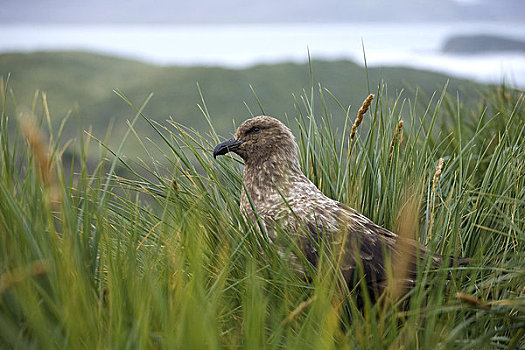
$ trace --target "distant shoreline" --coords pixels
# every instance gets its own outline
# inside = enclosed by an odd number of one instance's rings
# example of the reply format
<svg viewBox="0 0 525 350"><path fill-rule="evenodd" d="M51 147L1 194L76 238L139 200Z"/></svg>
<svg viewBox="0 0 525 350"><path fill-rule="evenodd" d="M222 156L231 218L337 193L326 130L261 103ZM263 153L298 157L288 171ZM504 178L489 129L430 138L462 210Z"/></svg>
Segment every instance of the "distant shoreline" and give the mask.
<svg viewBox="0 0 525 350"><path fill-rule="evenodd" d="M513 38L497 35L479 34L477 35L458 35L449 37L442 46L441 51L445 53L468 55L502 53L525 53L525 41L519 40Z"/></svg>
<svg viewBox="0 0 525 350"><path fill-rule="evenodd" d="M448 37L462 35L473 35L484 32L506 37L525 38L525 23L490 22L382 23L296 23L262 24L258 23L242 24L198 25L80 25L0 25L3 37L0 43L0 53L16 52L27 53L38 51L85 51L138 61L159 66L216 66L235 69L241 69L261 65L270 65L288 62L302 64L308 61L308 57L319 60L348 60L364 66L373 67L387 67L400 66L436 72L484 83L498 83L505 79L525 88L525 58L522 54L504 53L470 56L448 54L441 51L441 46Z"/></svg>

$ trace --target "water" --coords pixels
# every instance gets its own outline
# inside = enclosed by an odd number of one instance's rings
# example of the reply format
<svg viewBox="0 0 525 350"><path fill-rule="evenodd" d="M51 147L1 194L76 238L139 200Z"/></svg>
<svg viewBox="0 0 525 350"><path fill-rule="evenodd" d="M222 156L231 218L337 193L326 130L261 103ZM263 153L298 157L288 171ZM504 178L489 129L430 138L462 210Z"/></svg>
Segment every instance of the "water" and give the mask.
<svg viewBox="0 0 525 350"><path fill-rule="evenodd" d="M497 34L525 41L525 23L472 23L394 24L280 24L175 26L135 25L104 26L100 25L82 26L48 25L42 26L16 25L0 26L0 52L29 52L41 50L83 50L135 59L159 65L215 65L237 68L263 63L268 64L286 61L303 62L308 61L308 48L313 59L348 59L363 65L363 44L368 66L405 66L435 71L483 82L500 82L504 80L520 87L525 87L525 54L495 54L475 56L459 56L442 54L439 50L447 37L459 34Z"/></svg>

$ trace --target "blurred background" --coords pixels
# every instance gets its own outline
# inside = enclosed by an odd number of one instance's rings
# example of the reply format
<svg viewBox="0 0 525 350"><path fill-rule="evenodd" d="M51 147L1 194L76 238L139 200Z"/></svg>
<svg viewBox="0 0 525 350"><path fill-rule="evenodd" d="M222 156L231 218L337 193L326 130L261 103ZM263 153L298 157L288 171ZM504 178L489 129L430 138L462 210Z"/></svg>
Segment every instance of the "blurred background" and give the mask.
<svg viewBox="0 0 525 350"><path fill-rule="evenodd" d="M117 88L139 106L151 91L155 94L146 109L146 115L161 122L169 118L194 128L203 128L207 125L199 105L203 106L202 95L219 132L226 137L232 128L232 120L242 120L253 114L271 114L281 118L299 113L297 100L312 82L330 90L343 105L359 105L368 92L375 92L383 82L396 94L404 91L405 97L414 96L416 89L429 96L449 82L448 91L474 97L477 87L487 84L505 84L517 88L525 88L525 0L450 0L434 1L412 0L377 0L327 1L297 0L279 1L201 0L197 1L93 0L86 1L56 0L3 0L0 9L0 74L5 78L10 74L10 82L17 104L10 107L15 114L31 105L36 90L45 92L53 117L57 121L70 114L77 116L84 128L91 127L98 133L104 132L111 120L117 136L126 129L125 120L133 117L133 111L112 91ZM312 60L313 78L308 65L309 54Z"/></svg>

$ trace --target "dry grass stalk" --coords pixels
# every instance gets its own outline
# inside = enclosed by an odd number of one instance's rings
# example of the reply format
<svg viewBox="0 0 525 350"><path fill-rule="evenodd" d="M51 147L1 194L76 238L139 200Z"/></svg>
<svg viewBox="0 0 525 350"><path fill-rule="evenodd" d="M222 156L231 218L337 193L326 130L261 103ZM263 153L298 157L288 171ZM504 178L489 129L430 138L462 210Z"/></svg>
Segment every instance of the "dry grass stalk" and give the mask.
<svg viewBox="0 0 525 350"><path fill-rule="evenodd" d="M407 292L410 284L408 280L410 274L409 270L411 262L411 257L417 256L417 252L412 251L418 247L410 243L414 240L417 235L418 229L418 223L417 216L412 214L419 212L419 202L418 197L411 189L407 194L407 198L399 211L398 218L399 218L397 231L399 235L396 244L396 249L399 253L391 256L391 275L392 279L388 285L388 291L392 302L395 302Z"/></svg>
<svg viewBox="0 0 525 350"><path fill-rule="evenodd" d="M51 164L48 152L49 148L47 143L35 125L33 121L27 118L21 119L22 130L28 143L29 147L32 152L34 162L42 182L45 186L49 186L53 179L52 173L49 168Z"/></svg>
<svg viewBox="0 0 525 350"><path fill-rule="evenodd" d="M301 312L309 306L316 300L316 296L314 294L314 296L307 300L300 303L298 307L291 312L281 323L281 327L285 326L295 319Z"/></svg>
<svg viewBox="0 0 525 350"><path fill-rule="evenodd" d="M151 234L162 222L163 221L160 221L154 225L148 232L144 237L136 248L137 252L138 251L147 239Z"/></svg>
<svg viewBox="0 0 525 350"><path fill-rule="evenodd" d="M389 157L389 163L390 163L392 159L395 146L396 143L398 138L399 138L401 144L401 140L400 136L402 129L403 124L403 120L400 120L397 127L392 140Z"/></svg>
<svg viewBox="0 0 525 350"><path fill-rule="evenodd" d="M428 244L429 241L431 237L432 232L433 216L434 203L435 197L435 193L442 171L444 162L444 158L440 158L433 178L433 182L431 194L430 199L429 220L428 227L428 233L424 244Z"/></svg>
<svg viewBox="0 0 525 350"><path fill-rule="evenodd" d="M45 274L49 271L50 267L47 261L40 260L33 262L28 266L23 268L18 268L11 271L5 273L0 276L0 295L10 288L15 285L23 282L30 277L36 277Z"/></svg>
<svg viewBox="0 0 525 350"><path fill-rule="evenodd" d="M490 309L490 304L486 303L479 299L474 296L465 294L463 293L456 293L455 297L465 303L468 304L473 307L485 309Z"/></svg>
<svg viewBox="0 0 525 350"><path fill-rule="evenodd" d="M49 152L49 146L47 141L35 124L34 120L31 118L22 118L20 121L22 131L27 141L30 150L33 156L33 159L37 173L43 186L48 192L51 203L56 205L60 200L60 193L55 176L53 164Z"/></svg>
<svg viewBox="0 0 525 350"><path fill-rule="evenodd" d="M367 112L370 106L372 101L375 97L374 94L370 94L363 102L361 107L358 112L356 119L352 127L350 138L353 139L355 136L357 128L361 123L365 113Z"/></svg>

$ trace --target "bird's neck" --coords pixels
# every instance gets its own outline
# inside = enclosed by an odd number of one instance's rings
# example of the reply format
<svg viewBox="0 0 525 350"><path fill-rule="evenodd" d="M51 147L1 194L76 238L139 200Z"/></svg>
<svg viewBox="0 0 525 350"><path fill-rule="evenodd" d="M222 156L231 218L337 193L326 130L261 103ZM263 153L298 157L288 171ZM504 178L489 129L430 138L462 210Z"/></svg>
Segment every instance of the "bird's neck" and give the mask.
<svg viewBox="0 0 525 350"><path fill-rule="evenodd" d="M246 190L254 202L258 200L265 200L265 197L274 194L278 194L283 196L287 196L289 191L292 190L294 179L302 174L297 156L292 155L288 155L288 157L278 156L270 156L265 159L256 159L252 161L246 161L243 176L243 181L246 186Z"/></svg>

